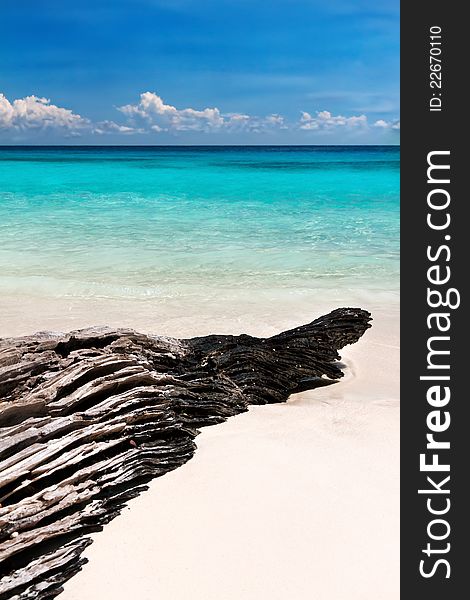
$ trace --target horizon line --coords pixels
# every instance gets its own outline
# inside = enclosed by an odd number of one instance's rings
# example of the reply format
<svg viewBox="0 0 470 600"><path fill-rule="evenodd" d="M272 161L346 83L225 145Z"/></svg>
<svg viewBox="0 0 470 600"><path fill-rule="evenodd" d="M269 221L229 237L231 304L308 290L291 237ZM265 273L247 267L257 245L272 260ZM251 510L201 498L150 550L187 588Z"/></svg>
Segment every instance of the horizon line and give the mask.
<svg viewBox="0 0 470 600"><path fill-rule="evenodd" d="M0 144L0 148L75 148L120 148L178 148L199 147L204 148L259 147L400 147L400 144L368 144Z"/></svg>

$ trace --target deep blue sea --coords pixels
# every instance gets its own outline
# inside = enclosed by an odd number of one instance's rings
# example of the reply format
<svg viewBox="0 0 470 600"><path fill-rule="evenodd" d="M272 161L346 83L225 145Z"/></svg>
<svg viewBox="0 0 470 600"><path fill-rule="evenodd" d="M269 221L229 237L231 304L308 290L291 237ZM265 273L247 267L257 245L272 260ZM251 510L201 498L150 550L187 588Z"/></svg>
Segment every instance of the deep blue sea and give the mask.
<svg viewBox="0 0 470 600"><path fill-rule="evenodd" d="M16 296L86 299L101 298L158 299L170 304L175 298L201 302L215 290L254 291L261 289L292 291L301 288L321 292L324 288L391 291L398 291L399 255L399 147L320 147L172 147L30 147L0 148L0 285L3 295Z"/></svg>

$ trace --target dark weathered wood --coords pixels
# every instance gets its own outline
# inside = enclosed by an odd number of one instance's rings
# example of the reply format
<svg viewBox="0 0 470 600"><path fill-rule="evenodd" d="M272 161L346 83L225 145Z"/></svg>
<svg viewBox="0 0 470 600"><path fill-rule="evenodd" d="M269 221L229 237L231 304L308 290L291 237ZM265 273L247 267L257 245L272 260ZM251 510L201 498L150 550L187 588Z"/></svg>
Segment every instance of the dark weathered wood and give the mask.
<svg viewBox="0 0 470 600"><path fill-rule="evenodd" d="M293 392L331 383L342 376L337 349L356 342L369 326L370 314L362 309L339 309L307 325L264 339L247 336L212 336L183 340L143 335L131 330L89 329L62 335L45 333L23 338L0 340L0 582L0 599L46 599L59 594L63 583L81 568L80 555L89 542L88 534L99 529L118 514L129 499L139 494L150 480L180 466L193 456L198 428L217 423L246 410L249 405L282 402Z"/></svg>

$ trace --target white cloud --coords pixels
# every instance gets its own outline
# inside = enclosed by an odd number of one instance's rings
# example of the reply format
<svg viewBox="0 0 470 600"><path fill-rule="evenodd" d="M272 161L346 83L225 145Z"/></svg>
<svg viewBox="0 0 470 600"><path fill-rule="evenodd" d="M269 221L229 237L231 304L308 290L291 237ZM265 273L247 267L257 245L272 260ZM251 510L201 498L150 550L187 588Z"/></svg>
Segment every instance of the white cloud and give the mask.
<svg viewBox="0 0 470 600"><path fill-rule="evenodd" d="M309 112L302 112L302 115L300 119L300 129L307 130L328 130L335 129L339 127L350 128L364 128L368 126L367 116L363 114L358 116L347 117L340 115L335 116L330 112L325 110L323 111L318 111L314 117Z"/></svg>
<svg viewBox="0 0 470 600"><path fill-rule="evenodd" d="M132 123L138 120L155 132L176 132L193 131L204 132L231 131L245 131L256 132L275 127L285 128L284 117L274 114L264 117L251 116L243 113L232 113L222 114L219 108L205 108L201 110L190 108L179 109L172 105L166 104L160 96L152 92L145 92L140 95L140 101L136 104L130 104L119 107L118 110L129 118Z"/></svg>
<svg viewBox="0 0 470 600"><path fill-rule="evenodd" d="M389 126L388 122L382 119L378 119L374 124L374 127L376 127L384 129L388 128Z"/></svg>
<svg viewBox="0 0 470 600"><path fill-rule="evenodd" d="M94 126L92 132L101 135L112 133L129 134L139 133L143 133L144 130L118 124L113 121L106 120L98 123Z"/></svg>
<svg viewBox="0 0 470 600"><path fill-rule="evenodd" d="M282 127L284 126L284 117L278 114L272 114L268 116L265 118L266 122L274 125L278 125Z"/></svg>
<svg viewBox="0 0 470 600"><path fill-rule="evenodd" d="M206 133L218 133L267 134L284 130L297 133L301 130L329 134L345 132L350 138L352 134L367 131L370 135L375 129L377 137L379 130L386 131L400 130L400 121L379 119L370 125L365 114L353 116L334 115L327 110L319 111L313 115L308 112L302 112L299 121L288 121L281 114L273 113L263 116L250 115L245 113L223 113L216 107L199 109L189 108L179 109L165 102L156 93L146 92L141 94L137 103L118 107L118 111L126 118L123 124L110 120L94 122L68 109L52 104L50 100L33 95L10 101L0 92L0 131L22 132L47 131L55 130L62 135L69 137L78 137L84 134L99 136L113 134L118 136L139 134L195 132Z"/></svg>
<svg viewBox="0 0 470 600"><path fill-rule="evenodd" d="M4 95L0 93L0 129L14 129L19 130L42 129L56 128L66 130L76 130L89 125L89 121L68 109L62 108L50 103L50 100L32 95L21 99L16 99L11 103Z"/></svg>
<svg viewBox="0 0 470 600"><path fill-rule="evenodd" d="M130 118L138 117L147 121L152 124L154 132L156 127L163 131L167 130L184 131L205 131L217 129L224 125L224 120L218 108L206 108L202 110L196 110L192 108L180 109L168 104L165 104L161 97L154 93L150 92L141 93L139 103L134 105L130 104L118 108L123 114Z"/></svg>
<svg viewBox="0 0 470 600"><path fill-rule="evenodd" d="M138 129L125 125L121 125L110 120L106 120L95 123L68 109L57 106L48 99L31 95L11 102L0 92L0 130L22 131L47 130L53 129L64 133L69 137L80 137L82 133L89 133L98 135L111 134L127 134L142 133L143 129Z"/></svg>
<svg viewBox="0 0 470 600"><path fill-rule="evenodd" d="M224 122L223 126L225 130L234 132L239 131L255 133L259 133L279 129L287 129L284 118L280 115L276 114L272 114L265 117L252 116L241 113L230 113L224 115Z"/></svg>
<svg viewBox="0 0 470 600"><path fill-rule="evenodd" d="M388 121L381 119L380 119L376 121L375 120L374 127L386 130L400 130L400 121L398 120L392 121Z"/></svg>

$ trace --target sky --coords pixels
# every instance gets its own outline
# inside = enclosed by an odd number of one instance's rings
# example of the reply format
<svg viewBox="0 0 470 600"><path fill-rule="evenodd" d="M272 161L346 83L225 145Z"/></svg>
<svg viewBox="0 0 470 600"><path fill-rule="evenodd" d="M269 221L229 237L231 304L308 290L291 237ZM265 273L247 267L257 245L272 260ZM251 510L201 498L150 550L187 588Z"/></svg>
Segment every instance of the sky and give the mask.
<svg viewBox="0 0 470 600"><path fill-rule="evenodd" d="M1 0L0 13L0 144L397 144L399 139L399 0L79 0Z"/></svg>

